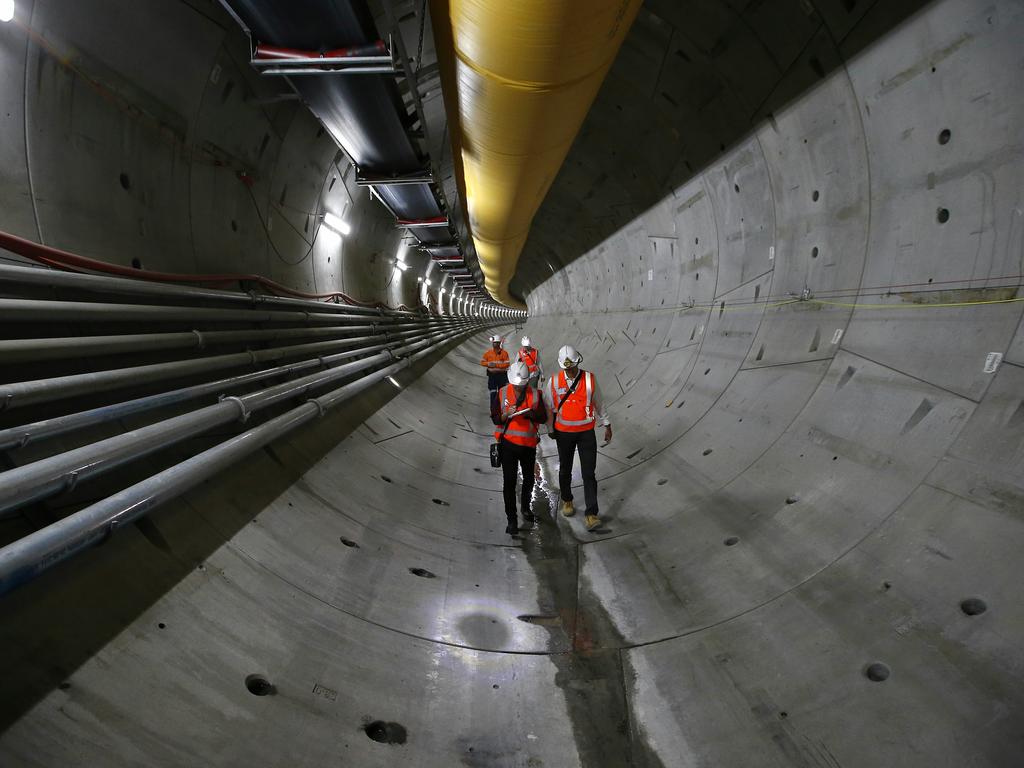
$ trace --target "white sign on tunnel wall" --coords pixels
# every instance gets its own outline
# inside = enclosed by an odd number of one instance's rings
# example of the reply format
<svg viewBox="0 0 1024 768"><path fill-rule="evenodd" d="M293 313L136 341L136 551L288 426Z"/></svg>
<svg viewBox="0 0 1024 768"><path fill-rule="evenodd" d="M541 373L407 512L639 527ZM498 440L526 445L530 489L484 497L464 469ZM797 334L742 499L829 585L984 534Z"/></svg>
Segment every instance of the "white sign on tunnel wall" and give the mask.
<svg viewBox="0 0 1024 768"><path fill-rule="evenodd" d="M990 352L986 357L983 372L987 374L994 373L998 368L1003 358L1003 354L999 352Z"/></svg>

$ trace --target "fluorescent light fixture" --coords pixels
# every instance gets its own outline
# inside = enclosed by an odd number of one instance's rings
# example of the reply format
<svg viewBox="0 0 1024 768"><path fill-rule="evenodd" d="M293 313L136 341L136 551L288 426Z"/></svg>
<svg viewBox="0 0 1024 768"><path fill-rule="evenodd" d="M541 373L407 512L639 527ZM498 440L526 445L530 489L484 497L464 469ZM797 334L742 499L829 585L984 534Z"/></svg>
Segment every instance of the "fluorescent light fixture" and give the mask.
<svg viewBox="0 0 1024 768"><path fill-rule="evenodd" d="M422 278L424 277L418 277L417 280L417 282L422 283L424 279Z"/></svg>
<svg viewBox="0 0 1024 768"><path fill-rule="evenodd" d="M14 0L0 0L0 22L9 22L13 20L15 11L15 4Z"/></svg>
<svg viewBox="0 0 1024 768"><path fill-rule="evenodd" d="M427 277L424 281L424 284L428 287L432 284L430 279L428 278Z"/></svg>
<svg viewBox="0 0 1024 768"><path fill-rule="evenodd" d="M351 231L351 226L346 222L337 216L329 212L325 212L323 218L323 223L329 228L343 235L348 235Z"/></svg>
<svg viewBox="0 0 1024 768"><path fill-rule="evenodd" d="M395 265L396 269L404 272L409 269L409 265L402 261L396 261Z"/></svg>
<svg viewBox="0 0 1024 768"><path fill-rule="evenodd" d="M387 379L390 382L397 388L401 389L401 385L391 376L388 376Z"/></svg>

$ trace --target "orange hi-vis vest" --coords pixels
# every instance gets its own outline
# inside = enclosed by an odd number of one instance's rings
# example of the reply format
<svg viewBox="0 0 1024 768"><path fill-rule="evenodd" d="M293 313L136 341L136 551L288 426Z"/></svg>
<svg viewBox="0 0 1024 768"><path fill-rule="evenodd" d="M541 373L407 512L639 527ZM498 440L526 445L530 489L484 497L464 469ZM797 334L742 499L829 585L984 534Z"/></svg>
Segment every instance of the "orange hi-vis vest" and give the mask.
<svg viewBox="0 0 1024 768"><path fill-rule="evenodd" d="M538 360L538 351L534 348L531 353L526 352L525 348L520 348L518 355L519 360L527 365L528 369L531 374L537 373L539 369Z"/></svg>
<svg viewBox="0 0 1024 768"><path fill-rule="evenodd" d="M564 432L580 432L593 429L596 421L592 404L592 395L594 387L593 374L588 371L580 371L582 378L573 393L567 397L555 417L555 429ZM555 409L572 384L564 370L550 378L551 398L551 408Z"/></svg>
<svg viewBox="0 0 1024 768"><path fill-rule="evenodd" d="M511 419L504 433L504 438L512 443L528 447L535 447L539 444L538 425L522 415ZM533 387L527 387L525 396L521 404L516 408L517 395L512 385L505 385L499 389L498 393L500 412L504 413L533 407L540 395ZM501 441L504 424L495 430L495 441Z"/></svg>

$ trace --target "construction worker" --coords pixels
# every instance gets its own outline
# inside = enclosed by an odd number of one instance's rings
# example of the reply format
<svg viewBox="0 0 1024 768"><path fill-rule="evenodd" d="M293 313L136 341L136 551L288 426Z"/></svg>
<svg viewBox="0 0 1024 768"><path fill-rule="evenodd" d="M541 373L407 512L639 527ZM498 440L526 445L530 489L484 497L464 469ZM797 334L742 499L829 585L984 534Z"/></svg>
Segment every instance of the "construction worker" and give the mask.
<svg viewBox="0 0 1024 768"><path fill-rule="evenodd" d="M582 357L571 345L561 346L558 353L559 373L550 377L549 385L545 388L549 417L549 429L557 444L559 459L559 480L562 514L567 517L575 513L571 484L574 452L579 451L585 498L585 525L588 531L598 528L601 523L598 514L596 467L597 446L595 427L599 420L604 428L604 440L606 444L613 439L610 421L604 412L600 389L593 373L579 369Z"/></svg>
<svg viewBox="0 0 1024 768"><path fill-rule="evenodd" d="M532 492L534 483L537 446L539 441L538 425L547 422L547 414L543 398L537 389L529 385L530 370L525 363L518 361L511 365L508 371L508 383L500 388L491 406L492 421L496 426L495 439L500 445L501 463L503 475L503 497L507 523L506 533L516 536L519 532L516 502L517 471L521 469L523 479L521 497L522 516L525 523L532 525L535 521L531 505Z"/></svg>
<svg viewBox="0 0 1024 768"><path fill-rule="evenodd" d="M523 336L521 340L522 346L518 353L517 359L526 364L530 372L530 386L536 388L542 375L542 370L539 357L539 351L531 345L531 339L527 336Z"/></svg>
<svg viewBox="0 0 1024 768"><path fill-rule="evenodd" d="M493 406L497 390L508 382L507 373L510 363L509 355L501 346L501 337L497 335L490 336L491 348L486 350L480 362L487 370L488 383L491 405Z"/></svg>

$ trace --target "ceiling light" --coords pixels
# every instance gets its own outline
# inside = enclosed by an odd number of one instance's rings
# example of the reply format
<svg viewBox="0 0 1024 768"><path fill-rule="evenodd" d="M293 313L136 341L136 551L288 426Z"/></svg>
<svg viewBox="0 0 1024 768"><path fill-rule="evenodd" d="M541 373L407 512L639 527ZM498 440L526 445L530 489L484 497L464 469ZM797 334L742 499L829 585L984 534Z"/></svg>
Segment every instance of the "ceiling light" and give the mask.
<svg viewBox="0 0 1024 768"><path fill-rule="evenodd" d="M351 231L351 226L346 222L337 216L329 212L326 212L323 217L323 223L329 228L343 235L348 235Z"/></svg>
<svg viewBox="0 0 1024 768"><path fill-rule="evenodd" d="M13 20L15 11L15 4L14 0L0 0L0 22L9 22Z"/></svg>
<svg viewBox="0 0 1024 768"><path fill-rule="evenodd" d="M424 284L429 287L432 284L429 278L428 278L424 280Z"/></svg>
<svg viewBox="0 0 1024 768"><path fill-rule="evenodd" d="M387 380L389 381L397 388L401 388L400 384L392 377L388 375Z"/></svg>
<svg viewBox="0 0 1024 768"><path fill-rule="evenodd" d="M409 265L401 261L396 261L395 265L396 269L404 272L409 269Z"/></svg>

